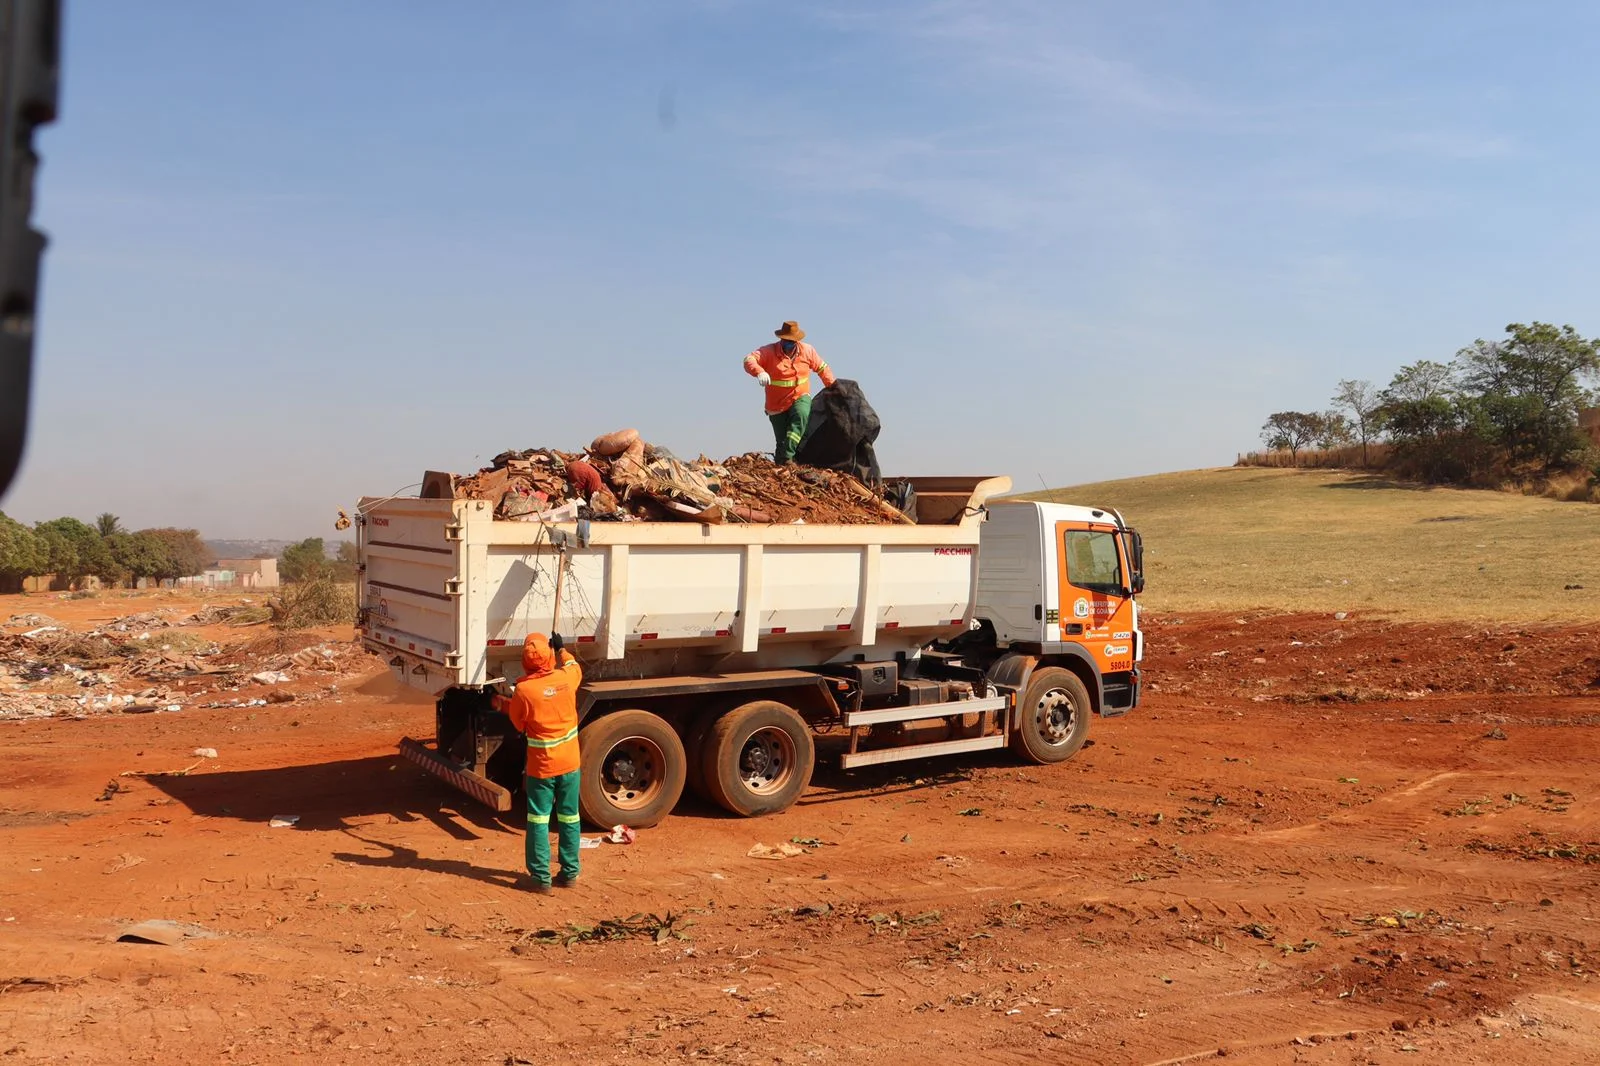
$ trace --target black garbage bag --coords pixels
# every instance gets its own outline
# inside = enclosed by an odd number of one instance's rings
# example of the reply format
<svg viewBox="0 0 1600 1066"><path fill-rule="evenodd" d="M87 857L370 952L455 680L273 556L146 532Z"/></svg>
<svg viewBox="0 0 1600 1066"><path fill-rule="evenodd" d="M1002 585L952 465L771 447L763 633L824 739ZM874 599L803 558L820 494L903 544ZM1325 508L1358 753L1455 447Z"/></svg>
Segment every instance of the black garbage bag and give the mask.
<svg viewBox="0 0 1600 1066"><path fill-rule="evenodd" d="M856 381L838 378L834 385L821 391L814 399L804 436L795 456L797 462L805 465L850 473L870 485L877 486L881 481L881 471L873 448L882 424Z"/></svg>

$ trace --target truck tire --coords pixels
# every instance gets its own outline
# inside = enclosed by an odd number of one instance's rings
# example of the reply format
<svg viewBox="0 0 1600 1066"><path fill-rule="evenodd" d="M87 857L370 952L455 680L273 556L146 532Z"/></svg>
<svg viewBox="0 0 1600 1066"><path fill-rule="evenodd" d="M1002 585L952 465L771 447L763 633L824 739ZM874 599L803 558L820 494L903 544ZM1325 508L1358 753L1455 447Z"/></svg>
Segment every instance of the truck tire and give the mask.
<svg viewBox="0 0 1600 1066"><path fill-rule="evenodd" d="M809 782L814 765L815 751L810 729L794 709L773 701L757 701L739 707L716 719L707 734L701 757L703 776L709 797L732 813L743 816L773 813L792 807Z"/></svg>
<svg viewBox="0 0 1600 1066"><path fill-rule="evenodd" d="M1064 761L1081 749L1087 738L1092 707L1087 689L1077 675L1063 667L1046 667L1034 671L1019 703L1019 724L1010 745L1019 757L1036 764L1048 764Z"/></svg>
<svg viewBox="0 0 1600 1066"><path fill-rule="evenodd" d="M672 725L653 713L630 708L605 714L580 729L581 773L579 796L580 814L591 826L604 829L619 824L637 828L653 827L672 811L682 794L687 766L683 745Z"/></svg>

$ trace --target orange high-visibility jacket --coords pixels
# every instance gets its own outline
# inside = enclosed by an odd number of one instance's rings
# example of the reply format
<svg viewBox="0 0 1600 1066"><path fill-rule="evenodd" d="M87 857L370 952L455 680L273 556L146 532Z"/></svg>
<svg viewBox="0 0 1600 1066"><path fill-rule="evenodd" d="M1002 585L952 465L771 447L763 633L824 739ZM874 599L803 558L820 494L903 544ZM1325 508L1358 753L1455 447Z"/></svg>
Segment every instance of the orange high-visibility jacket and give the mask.
<svg viewBox="0 0 1600 1066"><path fill-rule="evenodd" d="M582 679L581 667L564 648L559 654L562 661L558 668L547 639L541 634L530 634L525 640L522 665L530 673L518 681L505 709L512 723L527 738L527 776L541 779L557 777L578 769L580 765L576 693Z"/></svg>
<svg viewBox="0 0 1600 1066"><path fill-rule="evenodd" d="M755 377L764 369L772 379L765 389L765 409L768 414L777 414L788 410L800 397L808 395L810 390L810 375L813 370L821 377L824 387L832 387L835 377L828 365L811 345L799 341L792 356L783 353L781 342L764 345L747 355L744 364L747 373Z"/></svg>

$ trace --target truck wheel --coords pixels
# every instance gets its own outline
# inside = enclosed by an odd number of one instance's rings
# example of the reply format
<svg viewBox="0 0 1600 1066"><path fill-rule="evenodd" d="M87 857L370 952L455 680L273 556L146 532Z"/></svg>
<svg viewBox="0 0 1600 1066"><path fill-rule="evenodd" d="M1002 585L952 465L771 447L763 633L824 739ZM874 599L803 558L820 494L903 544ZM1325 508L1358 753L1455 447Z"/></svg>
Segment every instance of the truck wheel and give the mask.
<svg viewBox="0 0 1600 1066"><path fill-rule="evenodd" d="M1065 668L1049 667L1035 670L1020 701L1019 726L1011 741L1012 750L1021 758L1037 764L1047 764L1067 760L1082 747L1087 737L1092 706L1087 689L1077 675Z"/></svg>
<svg viewBox="0 0 1600 1066"><path fill-rule="evenodd" d="M711 728L723 713L721 708L701 712L693 718L685 740L685 748L687 759L686 787L694 796L713 803L718 802L711 794L707 786L704 770L705 760L703 756L707 748L707 741Z"/></svg>
<svg viewBox="0 0 1600 1066"><path fill-rule="evenodd" d="M810 729L794 709L773 701L756 701L737 708L715 721L706 736L702 758L702 771L708 793L714 801L736 815L747 816L779 812L793 805L809 782L816 757Z"/></svg>
<svg viewBox="0 0 1600 1066"><path fill-rule="evenodd" d="M682 794L687 766L683 745L674 729L664 719L647 711L634 709L612 712L590 722L580 730L581 772L579 799L581 817L598 829L620 824L637 828L654 826L672 811Z"/></svg>

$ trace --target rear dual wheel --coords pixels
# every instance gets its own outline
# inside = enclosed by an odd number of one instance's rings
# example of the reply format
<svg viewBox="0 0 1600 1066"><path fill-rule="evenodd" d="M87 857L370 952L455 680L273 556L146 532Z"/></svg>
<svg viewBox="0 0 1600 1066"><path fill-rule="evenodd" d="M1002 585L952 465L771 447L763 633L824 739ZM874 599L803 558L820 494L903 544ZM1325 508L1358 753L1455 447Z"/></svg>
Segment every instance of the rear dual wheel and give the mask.
<svg viewBox="0 0 1600 1066"><path fill-rule="evenodd" d="M643 710L634 709L611 712L591 721L580 730L581 774L579 794L580 812L585 821L600 829L620 824L639 829L656 825L674 809L684 789L687 760L682 742L670 724L657 715Z"/></svg>
<svg viewBox="0 0 1600 1066"><path fill-rule="evenodd" d="M706 796L735 815L752 816L783 811L795 803L810 781L816 755L810 729L795 710L779 702L762 700L746 704L710 721L695 756L700 764L700 777Z"/></svg>

